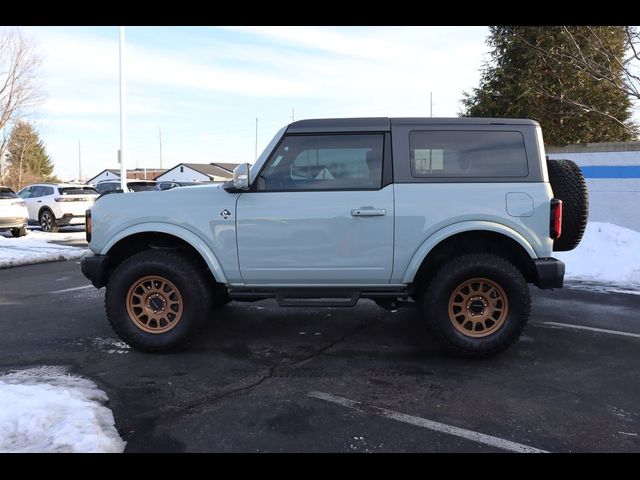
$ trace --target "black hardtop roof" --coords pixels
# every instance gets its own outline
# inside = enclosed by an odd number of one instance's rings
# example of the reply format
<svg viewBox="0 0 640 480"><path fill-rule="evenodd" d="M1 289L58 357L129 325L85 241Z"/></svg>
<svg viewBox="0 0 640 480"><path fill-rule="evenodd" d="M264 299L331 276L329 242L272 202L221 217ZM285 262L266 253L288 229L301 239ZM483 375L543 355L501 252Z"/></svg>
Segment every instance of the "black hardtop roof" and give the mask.
<svg viewBox="0 0 640 480"><path fill-rule="evenodd" d="M402 117L398 118L380 117L367 117L363 118L341 118L309 119L297 121L288 125L287 133L303 133L329 131L389 131L392 125L516 125L532 125L539 126L538 122L529 119L507 118L454 117L447 118L443 117L438 118L424 117Z"/></svg>

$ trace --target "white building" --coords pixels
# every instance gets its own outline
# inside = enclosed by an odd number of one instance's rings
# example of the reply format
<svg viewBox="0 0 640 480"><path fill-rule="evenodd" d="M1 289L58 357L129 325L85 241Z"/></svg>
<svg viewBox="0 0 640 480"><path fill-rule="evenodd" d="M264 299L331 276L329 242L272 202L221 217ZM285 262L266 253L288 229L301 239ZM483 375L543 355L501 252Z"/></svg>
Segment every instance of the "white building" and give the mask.
<svg viewBox="0 0 640 480"><path fill-rule="evenodd" d="M233 176L233 169L238 165L231 163L212 163L208 164L190 163L180 163L157 177L156 180L160 181L209 182L213 181L217 182L230 180Z"/></svg>
<svg viewBox="0 0 640 480"><path fill-rule="evenodd" d="M167 171L163 169L158 169L136 168L136 169L127 169L127 178L131 180L154 180L159 175L160 175ZM95 185L99 182L105 180L120 180L120 169L105 169L97 175L87 180L87 184Z"/></svg>
<svg viewBox="0 0 640 480"><path fill-rule="evenodd" d="M105 180L120 180L120 170L112 169L105 169L97 175L91 178L86 181L87 184L95 185L99 182Z"/></svg>

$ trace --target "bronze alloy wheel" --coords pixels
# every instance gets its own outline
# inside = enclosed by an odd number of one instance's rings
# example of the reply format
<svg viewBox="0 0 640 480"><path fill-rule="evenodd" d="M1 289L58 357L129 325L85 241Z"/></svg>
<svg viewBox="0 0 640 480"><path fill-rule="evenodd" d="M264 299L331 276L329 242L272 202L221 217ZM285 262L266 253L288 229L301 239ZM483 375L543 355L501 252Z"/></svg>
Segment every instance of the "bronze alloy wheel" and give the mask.
<svg viewBox="0 0 640 480"><path fill-rule="evenodd" d="M174 284L163 277L155 275L150 275L137 280L129 289L126 301L128 314L131 320L137 327L146 332L156 334L164 333L174 328L181 320L183 313L183 302L181 294Z"/></svg>
<svg viewBox="0 0 640 480"><path fill-rule="evenodd" d="M448 311L450 320L457 331L468 337L480 338L490 335L499 329L503 324L508 314L508 300L504 291L497 283L485 278L475 278L465 281L456 287L450 297Z"/></svg>

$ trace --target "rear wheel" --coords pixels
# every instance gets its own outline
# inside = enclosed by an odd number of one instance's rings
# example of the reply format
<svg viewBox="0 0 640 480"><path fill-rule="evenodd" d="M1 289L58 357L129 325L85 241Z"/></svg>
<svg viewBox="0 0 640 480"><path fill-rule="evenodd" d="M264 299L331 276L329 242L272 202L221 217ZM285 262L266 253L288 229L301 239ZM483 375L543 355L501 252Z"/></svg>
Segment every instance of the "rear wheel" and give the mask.
<svg viewBox="0 0 640 480"><path fill-rule="evenodd" d="M187 345L206 317L209 286L202 270L191 258L178 252L170 250L147 250L132 256L117 267L110 277L107 286L105 300L107 316L112 327L121 339L136 349L147 352L163 352L178 349Z"/></svg>
<svg viewBox="0 0 640 480"><path fill-rule="evenodd" d="M43 210L39 216L39 222L41 229L45 232L49 232L53 233L58 232L59 226L56 224L55 217L50 210Z"/></svg>
<svg viewBox="0 0 640 480"><path fill-rule="evenodd" d="M18 227L20 228L15 228L11 229L11 233L13 237L20 237L25 236L27 231L26 227Z"/></svg>
<svg viewBox="0 0 640 480"><path fill-rule="evenodd" d="M470 254L456 258L443 266L435 275L423 298L423 306L426 319L437 339L447 352L464 357L476 357L489 356L503 351L517 340L525 327L530 315L530 297L527 283L521 272L512 264L503 258L492 254Z"/></svg>

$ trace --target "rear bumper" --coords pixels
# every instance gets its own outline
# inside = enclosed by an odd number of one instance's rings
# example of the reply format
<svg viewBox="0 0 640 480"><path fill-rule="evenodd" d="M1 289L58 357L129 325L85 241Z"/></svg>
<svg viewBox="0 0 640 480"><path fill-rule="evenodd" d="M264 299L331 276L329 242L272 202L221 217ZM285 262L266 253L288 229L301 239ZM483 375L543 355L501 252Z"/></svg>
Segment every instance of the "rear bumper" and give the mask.
<svg viewBox="0 0 640 480"><path fill-rule="evenodd" d="M109 256L103 255L84 256L81 260L81 271L91 282L96 288L100 288L106 285L108 257Z"/></svg>
<svg viewBox="0 0 640 480"><path fill-rule="evenodd" d="M562 288L565 271L565 264L560 260L553 258L544 258L533 261L536 273L535 285L542 289L547 289Z"/></svg>
<svg viewBox="0 0 640 480"><path fill-rule="evenodd" d="M83 214L81 215L65 214L61 217L56 219L56 224L59 226L74 225L85 224L85 215Z"/></svg>
<svg viewBox="0 0 640 480"><path fill-rule="evenodd" d="M4 217L0 219L0 229L19 228L26 226L28 222L28 218L24 217L12 217L8 218Z"/></svg>

